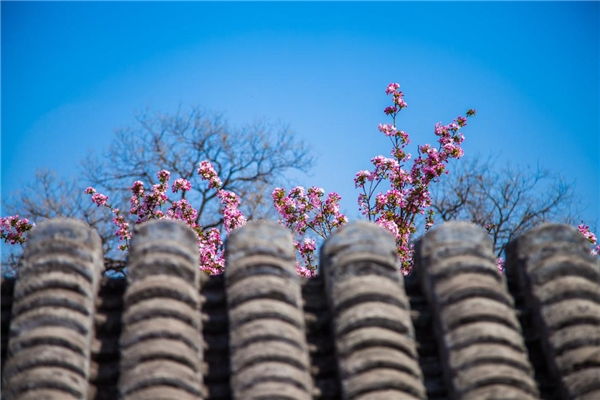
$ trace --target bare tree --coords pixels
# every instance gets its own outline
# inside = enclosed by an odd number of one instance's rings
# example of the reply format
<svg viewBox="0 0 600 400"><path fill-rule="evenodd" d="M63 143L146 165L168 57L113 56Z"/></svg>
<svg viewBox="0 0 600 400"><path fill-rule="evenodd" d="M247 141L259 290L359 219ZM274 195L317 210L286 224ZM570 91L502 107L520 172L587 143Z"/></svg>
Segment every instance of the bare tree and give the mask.
<svg viewBox="0 0 600 400"><path fill-rule="evenodd" d="M506 244L529 229L543 222L555 222L574 223L574 185L544 169L507 165L497 168L494 160L474 158L470 160L461 160L453 173L437 185L432 197L432 207L440 220L468 220L487 229L491 236L496 254L499 258L503 254Z"/></svg>
<svg viewBox="0 0 600 400"><path fill-rule="evenodd" d="M58 177L55 172L48 169L41 169L36 172L34 181L26 184L19 190L8 197L3 203L3 212L9 215L17 214L34 222L57 217L78 218L97 230L102 239L104 253L110 258L115 256L113 242L114 230L111 223L112 216L104 210L90 206L89 196L84 194L85 188L79 180L73 177L66 179ZM12 247L3 244L2 274L7 275L14 274L20 255L20 246Z"/></svg>
<svg viewBox="0 0 600 400"><path fill-rule="evenodd" d="M197 223L205 227L221 227L223 222L219 212L220 202L214 190L208 188L197 174L198 164L205 159L211 162L223 183L222 188L237 193L241 198L241 209L249 219L275 216L270 194L275 185L288 183L283 174L292 168L306 173L315 164L307 146L286 127L275 128L261 121L237 128L230 127L221 115L205 112L197 107L186 113L179 111L173 115L147 112L137 117L134 126L117 130L113 142L103 154L90 154L81 164L83 178L63 181L47 170L38 172L35 182L10 197L2 204L6 213L13 214L17 213L34 221L61 216L82 219L99 231L103 241L107 265L122 266L122 256L115 251L118 245L111 222L112 216L106 209L98 209L84 193L85 187L92 186L104 194L109 195L111 204L123 210L129 210L130 187L137 179L149 185L157 183L156 173L162 169L169 170L173 179L184 178L192 183L192 191L185 193L185 197L198 211ZM182 195L174 195L171 200L179 200Z"/></svg>
<svg viewBox="0 0 600 400"><path fill-rule="evenodd" d="M187 113L178 112L174 115L147 112L137 117L135 126L118 130L114 140L102 158L89 158L83 162L83 174L90 185L125 200L131 195L130 188L133 181L138 180L148 184L158 183L156 174L161 168L170 171L172 177L188 179L192 184L192 191L185 196L198 210L197 223L207 227L219 226L223 223L217 209L221 206L214 190L209 189L196 173L199 163L204 160L210 161L223 182L223 189L233 191L242 198L242 210L249 219L267 216L273 212L270 199L270 192L275 184L285 179L283 173L292 168L305 172L312 167L314 160L310 155L307 146L285 126L276 130L261 121L238 128L231 128L221 115L208 113L198 108L193 108Z"/></svg>

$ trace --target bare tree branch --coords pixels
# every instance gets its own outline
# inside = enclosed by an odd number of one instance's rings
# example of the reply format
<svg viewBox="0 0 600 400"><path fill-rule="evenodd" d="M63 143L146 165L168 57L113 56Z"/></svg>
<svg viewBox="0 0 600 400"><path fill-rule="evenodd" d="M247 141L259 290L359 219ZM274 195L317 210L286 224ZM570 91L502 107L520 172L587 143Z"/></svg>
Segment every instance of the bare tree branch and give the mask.
<svg viewBox="0 0 600 400"><path fill-rule="evenodd" d="M9 215L18 214L38 224L42 220L60 217L80 219L96 230L102 239L104 253L107 257L117 260L122 257L113 238L115 229L112 223L112 215L92 204L88 195L84 194L85 186L77 178L63 179L59 178L54 172L46 169L37 170L34 182L25 185L18 191L9 196L3 203L4 211ZM20 255L20 247L3 245L2 271L5 273L16 269L16 264Z"/></svg>
<svg viewBox="0 0 600 400"><path fill-rule="evenodd" d="M534 169L510 165L504 165L498 169L492 159L483 160L476 158L469 160L463 160L457 164L456 171L437 186L433 194L432 208L443 221L461 219L486 227L490 233L497 256L501 256L507 243L517 236L543 222L557 222L574 223L574 184L565 182L562 178L538 167Z"/></svg>
<svg viewBox="0 0 600 400"><path fill-rule="evenodd" d="M39 171L35 183L24 188L3 204L9 213L18 213L34 222L59 216L81 218L99 231L108 255L118 247L115 228L111 223L112 215L103 209L97 209L84 193L85 187L92 186L110 198L109 203L124 211L129 210L130 187L136 179L151 185L158 183L156 173L162 169L170 171L173 178L185 178L192 183L192 191L186 193L186 198L198 211L198 223L205 227L222 227L223 220L219 212L220 202L214 190L207 190L207 183L202 181L196 172L201 161L210 160L223 182L223 189L236 192L241 198L241 209L248 219L272 217L276 214L271 203L271 192L275 186L287 184L284 174L291 169L308 172L315 162L305 143L286 127L274 127L263 122L258 122L237 128L230 127L220 114L209 113L198 108L192 108L186 113L179 110L173 115L147 111L136 117L134 125L117 130L110 146L101 154L91 153L81 164L81 179L61 180L49 171ZM116 260L117 266L123 266Z"/></svg>

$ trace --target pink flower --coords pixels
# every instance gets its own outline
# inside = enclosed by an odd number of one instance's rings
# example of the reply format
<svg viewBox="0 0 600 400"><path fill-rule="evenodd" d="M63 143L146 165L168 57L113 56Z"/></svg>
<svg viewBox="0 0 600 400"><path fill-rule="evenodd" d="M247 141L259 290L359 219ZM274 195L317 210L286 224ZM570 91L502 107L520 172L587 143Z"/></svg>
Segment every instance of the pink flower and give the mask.
<svg viewBox="0 0 600 400"><path fill-rule="evenodd" d="M186 199L180 199L182 200L172 202L171 206L167 212L167 218L171 219L180 220L184 222L188 225L193 228L197 228L196 221L197 215L197 211L192 206Z"/></svg>
<svg viewBox="0 0 600 400"><path fill-rule="evenodd" d="M324 194L325 193L323 188L318 188L314 186L310 188L309 188L307 196L308 198L310 209L317 209L322 206L321 205L322 201L321 199Z"/></svg>
<svg viewBox="0 0 600 400"><path fill-rule="evenodd" d="M367 180L368 181L372 181L377 177L375 173L367 170L363 170L357 172L354 179L355 185L356 188L364 186Z"/></svg>
<svg viewBox="0 0 600 400"><path fill-rule="evenodd" d="M98 207L106 205L108 200L108 196L103 195L99 193L94 193L91 198L92 202L96 204Z"/></svg>
<svg viewBox="0 0 600 400"><path fill-rule="evenodd" d="M597 243L597 239L594 233L593 233L589 230L589 226L585 225L582 220L582 224L578 225L578 229L585 239L589 241L593 246ZM599 246L592 250L592 254L597 254L600 246Z"/></svg>
<svg viewBox="0 0 600 400"><path fill-rule="evenodd" d="M238 208L239 207L240 199L234 192L222 190L219 190L217 195L221 200L223 207L222 211L224 219L224 224L227 234L231 233L234 230L246 224L247 220Z"/></svg>
<svg viewBox="0 0 600 400"><path fill-rule="evenodd" d="M184 191L190 191L191 189L191 184L188 180L181 178L177 178L179 179L176 179L172 186L172 190L175 194L176 193L180 190Z"/></svg>
<svg viewBox="0 0 600 400"><path fill-rule="evenodd" d="M505 268L505 261L502 257L498 257L496 260L496 267L500 272L504 272Z"/></svg>
<svg viewBox="0 0 600 400"><path fill-rule="evenodd" d="M388 95L393 93L401 86L397 83L391 83L387 86L386 90L386 94L388 94Z"/></svg>
<svg viewBox="0 0 600 400"><path fill-rule="evenodd" d="M399 167L398 163L395 159L391 159L380 155L375 157L371 159L371 162L375 165L377 169L384 170L392 170Z"/></svg>
<svg viewBox="0 0 600 400"><path fill-rule="evenodd" d="M276 188L272 193L274 205L281 218L280 222L301 237L310 231L324 238L328 237L332 231L347 222L346 216L340 213L339 207L340 195L334 192L328 194L323 202L323 197L325 193L324 189L313 186L307 190L300 186L296 186L286 194L283 188ZM315 243L313 239L305 238L294 243L304 266L301 268L307 268L312 271L316 270L314 257Z"/></svg>
<svg viewBox="0 0 600 400"><path fill-rule="evenodd" d="M408 273L412 268L412 246L409 241L410 235L416 232L415 219L416 215L425 215L425 230L429 229L434 224L433 213L428 209L431 205L429 185L440 178L443 173L448 173L447 166L449 159L461 157L464 153L460 145L465 139L458 129L466 125L466 119L462 117L447 125L435 124L434 132L438 138L438 146L434 147L428 144L418 147L419 155L410 168L405 169L405 163L411 160L411 155L403 149L410 141L407 133L396 128L396 114L407 106L402 92L397 84L389 84L385 93L392 96L392 104L384 109L384 113L392 117L392 124L379 124L378 130L390 138L393 148L390 152L392 159L381 156L374 157L371 161L375 167L374 172L364 171L357 172L354 179L356 187L361 189L363 193L359 194L358 203L361 213L382 226L396 236L397 250L403 273ZM388 191L381 191L380 185L389 186ZM469 110L467 116L474 116L474 111ZM370 184L366 185L367 180Z"/></svg>
<svg viewBox="0 0 600 400"><path fill-rule="evenodd" d="M384 111L385 114L390 115L397 113L400 110L395 106L389 106L385 108Z"/></svg>
<svg viewBox="0 0 600 400"><path fill-rule="evenodd" d="M416 232L415 216L425 214L425 230L434 224L429 185L448 172L447 166L450 159L462 157L464 136L458 130L467 124L466 118L460 116L447 125L435 124L434 132L438 139L435 146L427 144L419 147L418 157L407 167L412 155L404 150L410 141L407 133L396 128L397 113L407 106L399 84L391 82L386 88L386 94L391 96L391 103L383 111L392 118L391 123L378 125L378 130L388 137L393 147L388 158L380 155L371 159L375 169L358 171L354 178L355 187L362 189L357 200L361 213L392 233L396 239L396 249L403 274L411 272L413 248L410 242L411 235ZM324 189L313 186L307 189L298 185L287 192L280 187L272 191L273 204L281 217L280 222L292 230L297 251L297 270L299 275L313 277L317 272L316 241L305 234L327 238L333 231L347 222L347 217L340 212L340 195L334 192L326 194ZM137 216L136 223L163 218L182 220L198 234L199 264L201 271L213 274L221 273L225 267L223 253L223 239L219 230L214 228L206 229L197 224L198 212L182 195L179 201L170 200L167 195L170 172L163 169L157 173L159 182L146 191L142 181L132 183L129 214ZM206 160L199 163L197 172L203 180L208 181L208 189L215 189L222 205L221 210L226 234L245 224L246 219L239 209L240 199L235 193L222 189L223 184L212 164ZM116 235L126 243L118 247L123 250L127 249L131 235L130 224L120 210L108 204L108 197L96 192L94 188L88 187L84 193L91 195L93 204L109 208L114 213L113 222L117 228ZM15 216L1 219L2 239L14 243L22 243L24 232L33 226L26 219L20 220ZM191 183L180 177L171 186L173 193L191 191ZM596 243L596 238L583 223L579 231L591 242ZM465 117L475 116L475 110L468 110ZM162 208L169 202L167 210Z"/></svg>
<svg viewBox="0 0 600 400"><path fill-rule="evenodd" d="M383 217L381 217L375 221L377 225L378 225L388 230L396 239L399 235L399 230L397 224L393 221L387 219Z"/></svg>
<svg viewBox="0 0 600 400"><path fill-rule="evenodd" d="M5 217L0 220L0 238L4 240L4 242L12 245L24 243L26 241L25 237L25 233L33 228L35 224L29 222L28 218L19 219L19 215L15 215L13 216Z"/></svg>
<svg viewBox="0 0 600 400"><path fill-rule="evenodd" d="M312 271L311 269L301 266L297 261L296 266L296 271L299 276L304 277L310 278L316 276L316 271Z"/></svg>
<svg viewBox="0 0 600 400"><path fill-rule="evenodd" d="M387 136L395 136L397 132L396 128L394 125L390 124L379 124L378 127L379 131L383 133Z"/></svg>
<svg viewBox="0 0 600 400"><path fill-rule="evenodd" d="M166 170L162 170L157 173L157 176L160 182L163 183L167 182L170 178L170 172Z"/></svg>
<svg viewBox="0 0 600 400"><path fill-rule="evenodd" d="M298 248L299 246L302 250L307 251L314 252L316 249L316 241L313 239L307 238L305 238L299 243Z"/></svg>
<svg viewBox="0 0 600 400"><path fill-rule="evenodd" d="M400 110L407 107L408 106L406 102L404 101L402 92L398 92L393 94L393 99L394 103Z"/></svg>
<svg viewBox="0 0 600 400"><path fill-rule="evenodd" d="M133 183L131 187L131 191L135 194L139 196L143 195L144 191L144 184L140 181L138 180Z"/></svg>
<svg viewBox="0 0 600 400"><path fill-rule="evenodd" d="M122 216L118 215L114 218L113 217L113 222L116 226L117 224L118 229L114 235L118 236L121 241L124 240L129 240L131 237L130 229L129 223L126 222Z"/></svg>
<svg viewBox="0 0 600 400"><path fill-rule="evenodd" d="M222 182L218 176L212 164L208 161L203 161L199 164L198 173L202 179L209 182L208 188L220 189L222 185Z"/></svg>
<svg viewBox="0 0 600 400"><path fill-rule="evenodd" d="M223 243L220 232L216 228L212 228L205 231L201 231L198 237L199 255L199 265L201 270L209 274L218 274L224 271Z"/></svg>

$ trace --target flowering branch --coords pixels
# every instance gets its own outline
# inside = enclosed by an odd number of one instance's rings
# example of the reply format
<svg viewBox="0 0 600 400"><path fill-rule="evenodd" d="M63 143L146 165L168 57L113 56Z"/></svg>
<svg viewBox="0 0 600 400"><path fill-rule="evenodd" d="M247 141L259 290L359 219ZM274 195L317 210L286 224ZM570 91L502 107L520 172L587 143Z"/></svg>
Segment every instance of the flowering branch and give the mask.
<svg viewBox="0 0 600 400"><path fill-rule="evenodd" d="M19 215L12 216L1 218L0 223L0 238L4 240L4 242L12 245L19 244L23 244L26 240L25 236L24 236L26 232L32 229L35 224L29 222L28 218L19 219Z"/></svg>
<svg viewBox="0 0 600 400"><path fill-rule="evenodd" d="M355 187L361 190L358 200L359 209L365 217L391 232L395 236L398 257L402 272L406 274L412 270L413 247L409 240L416 230L416 217L422 215L425 219L425 230L430 229L434 222L434 213L431 209L430 185L449 172L447 167L450 159L459 159L465 154L461 146L465 138L459 130L467 125L467 118L475 116L475 110L470 110L447 125L435 123L434 130L438 145L418 145L416 158L408 165L412 155L405 150L411 139L406 132L398 129L396 121L399 112L408 106L398 83L390 83L384 92L391 97L392 104L384 108L384 113L392 119L391 123L378 125L378 129L392 144L390 158L380 155L370 159L374 169L357 171L354 178ZM316 239L325 239L349 220L340 211L339 203L341 198L335 191L326 195L323 188L297 186L287 192L282 188L275 188L272 193L273 204L281 217L280 222L291 230L294 236L294 245L298 254L297 269L298 275L310 277L317 274ZM179 201L170 200L168 196L170 173L164 169L157 173L159 182L147 190L142 181L135 181L130 188L131 192L129 215L136 217L136 225L151 219L170 219L183 221L197 233L200 270L210 274L218 274L224 270L224 254L222 233L219 229L202 227L197 222L198 212L186 199L186 193L191 190L191 183L183 178L176 179L170 188L173 193L182 193ZM225 235L246 224L247 219L239 210L240 198L236 193L222 189L223 184L210 161L201 161L196 172L207 184L207 190L214 190L221 203ZM113 221L117 228L115 234L124 243L119 248L127 251L131 234L131 226L121 211L110 204L108 197L89 187L85 191L97 207L106 207L114 214ZM26 234L34 225L16 215L1 219L1 238L10 244L24 243ZM594 246L597 242L596 237L583 222L578 228L582 235ZM504 260L500 258L496 262L499 269L503 269ZM599 244L591 252L597 256L600 251ZM488 232L493 228L486 225Z"/></svg>
<svg viewBox="0 0 600 400"><path fill-rule="evenodd" d="M196 223L198 212L185 198L185 193L191 190L191 183L185 179L181 178L175 180L171 187L173 193L182 193L182 198L177 201L170 201L167 194L169 186L170 174L167 170L162 170L157 173L159 183L152 186L150 191L146 191L143 182L135 180L130 189L132 193L129 214L138 217L134 223L138 224L153 219L169 219L183 221L195 231L198 237L199 259L200 269L210 274L216 274L222 272L224 267L223 250L223 242L220 231L215 228L205 229ZM222 183L211 164L206 160L199 164L198 173L204 181L208 181L208 188L216 190L218 196L221 200L225 229L227 235L237 228L246 224L246 219L238 209L240 200L235 193L221 189ZM130 224L126 222L120 210L108 203L108 197L99 193L94 188L88 187L84 193L91 195L91 199L94 204L108 208L115 216L112 221L117 227L116 235L125 243L118 248L124 251L128 249L131 236ZM161 210L167 203L171 204L165 211Z"/></svg>
<svg viewBox="0 0 600 400"><path fill-rule="evenodd" d="M325 194L323 189L314 186L306 190L300 185L290 190L287 196L283 188L276 188L272 193L273 202L276 209L282 218L280 222L290 229L296 236L301 238L309 231L324 239L328 237L334 230L347 222L347 217L340 213L339 204L341 196L334 192L328 194L325 200L322 199ZM295 241L295 246L303 262L303 266L297 263L298 274L305 276L312 276L316 274L317 266L315 260L316 240L309 238Z"/></svg>
<svg viewBox="0 0 600 400"><path fill-rule="evenodd" d="M405 151L410 141L409 135L404 131L398 129L396 123L398 113L409 105L403 100L404 94L399 90L400 84L392 83L386 87L386 94L392 96L392 105L385 108L384 113L392 118L392 124L379 124L378 130L390 139L392 145L391 158L380 155L371 159L374 169L358 171L354 177L355 187L363 190L358 199L359 210L370 220L390 231L396 239L398 255L403 273L409 273L412 268L412 248L409 237L416 232L415 219L417 215L425 215L425 231L434 224L429 185L438 180L443 173L448 174L447 165L450 159L460 159L464 153L460 146L465 138L458 130L467 125L467 118L460 116L449 125L435 124L434 133L439 139L437 148L427 144L418 147L418 156L414 161L410 169L406 169L406 165L411 159L411 154ZM385 180L390 187L385 193L377 190ZM468 110L466 117L475 116L475 110Z"/></svg>
<svg viewBox="0 0 600 400"><path fill-rule="evenodd" d="M584 224L583 220L582 222L578 227L579 232L590 242L592 246L597 245L591 250L591 254L595 256L600 256L600 243L597 244L597 239L594 233L593 233L589 230L589 226Z"/></svg>

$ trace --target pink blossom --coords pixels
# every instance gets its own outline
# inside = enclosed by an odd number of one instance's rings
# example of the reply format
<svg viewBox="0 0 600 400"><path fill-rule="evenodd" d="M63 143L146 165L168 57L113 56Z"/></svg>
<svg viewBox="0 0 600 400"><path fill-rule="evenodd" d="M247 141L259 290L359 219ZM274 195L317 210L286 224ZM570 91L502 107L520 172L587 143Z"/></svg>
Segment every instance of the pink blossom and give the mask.
<svg viewBox="0 0 600 400"><path fill-rule="evenodd" d="M390 220L383 217L380 217L375 221L377 225L378 225L388 230L396 239L399 235L399 230L397 224L393 221Z"/></svg>
<svg viewBox="0 0 600 400"><path fill-rule="evenodd" d="M583 220L582 223L577 227L579 231L583 236L585 239L589 241L592 246L597 244L597 238L594 233L590 231L589 226L584 224ZM600 244L596 245L591 251L591 254L597 258L600 254Z"/></svg>
<svg viewBox="0 0 600 400"><path fill-rule="evenodd" d="M578 225L578 229L581 234L593 245L597 243L597 239L594 233L593 233L589 230L589 226L585 225L582 221L582 224Z"/></svg>
<svg viewBox="0 0 600 400"><path fill-rule="evenodd" d="M435 124L434 128L434 132L437 136L441 136L448 135L448 128L445 126L440 123L442 122L439 122Z"/></svg>
<svg viewBox="0 0 600 400"><path fill-rule="evenodd" d="M398 90L400 85L389 84L385 94L392 95L392 104L384 109L384 113L392 117L392 124L378 124L378 130L386 135L392 141L391 159L383 156L374 157L371 161L375 167L374 172L364 171L357 172L354 179L356 187L362 189L357 202L361 213L390 231L396 236L398 255L404 273L408 273L412 267L412 247L409 241L410 235L416 232L415 219L416 215L425 215L425 230L429 229L434 224L433 213L429 208L431 204L429 185L440 178L441 174L448 173L447 164L450 159L463 157L464 152L460 146L465 137L457 130L466 125L466 119L460 116L449 125L435 124L434 132L438 139L438 146L427 144L418 147L419 154L410 168L405 168L405 164L411 160L411 155L405 151L405 147L410 141L409 135L404 131L398 130L396 126L396 114L407 106L402 91ZM381 191L379 185L383 183L392 187L386 191ZM466 117L474 115L474 111L469 110ZM370 184L366 185L367 180Z"/></svg>
<svg viewBox="0 0 600 400"><path fill-rule="evenodd" d="M296 271L299 276L304 277L310 278L316 276L316 271L315 271L300 265L297 261L296 266Z"/></svg>
<svg viewBox="0 0 600 400"><path fill-rule="evenodd" d="M408 106L398 83L390 83L386 88L386 94L391 96L391 103L383 111L392 118L391 123L379 124L378 128L392 143L391 158L380 156L372 158L373 171L365 170L357 172L354 178L355 187L362 189L358 201L361 213L392 233L396 239L397 254L402 273L411 272L413 248L409 238L416 232L415 219L416 215L425 215L425 230L434 224L429 185L440 178L443 173L448 173L447 165L450 159L463 156L462 144L464 137L458 130L467 124L466 118L460 116L447 125L435 124L434 131L438 142L434 145L426 144L419 147L418 157L408 165L412 155L404 149L410 141L409 135L396 127L396 118L399 112ZM315 276L317 269L316 240L306 234L327 238L333 231L347 222L347 217L340 212L340 197L335 191L328 194L321 188L296 186L288 192L281 188L276 188L272 193L273 203L281 218L280 222L293 231L298 257L297 272L303 276ZM146 191L141 181L133 182L131 193L129 215L137 217L136 224L152 219L165 218L182 220L198 234L199 266L202 271L213 274L221 273L225 267L223 255L223 239L220 231L214 228L206 229L197 224L198 212L184 197L177 201L169 200L167 195L170 171L162 170L157 173L159 182ZM212 164L208 161L201 161L197 171L201 178L208 182L208 189L214 189L222 204L223 226L226 234L246 223L246 219L239 210L240 199L235 193L222 189L223 184ZM98 193L90 186L85 192L91 195L93 204L109 208L114 214L113 223L117 226L116 234L125 244L118 247L123 250L127 249L131 234L130 225L120 211L108 204L108 197ZM2 220L2 237L6 240L19 242L24 231L31 228L26 219L21 221L17 216ZM191 191L191 182L179 177L171 187L173 193ZM596 238L585 225L585 232L579 228L586 238L595 242ZM468 110L466 117L475 116L475 110Z"/></svg>
<svg viewBox="0 0 600 400"><path fill-rule="evenodd" d="M340 213L339 207L340 195L334 192L328 194L323 202L325 191L321 188L313 186L307 190L300 186L292 188L286 196L285 189L277 188L272 192L273 203L277 211L282 218L280 222L290 229L298 236L303 236L309 231L324 238L328 237L332 231L347 222L346 216ZM294 243L305 267L312 271L316 270L313 241L301 240Z"/></svg>
<svg viewBox="0 0 600 400"><path fill-rule="evenodd" d="M456 132L459 128L458 124L457 124L453 122L447 125L447 128L449 131Z"/></svg>
<svg viewBox="0 0 600 400"><path fill-rule="evenodd" d="M134 195L138 196L142 196L144 193L144 184L140 181L138 180L133 183L130 190L132 191Z"/></svg>
<svg viewBox="0 0 600 400"><path fill-rule="evenodd" d="M388 171L393 170L399 167L399 164L397 160L388 158L380 155L373 158L371 160L375 167L377 172L384 172Z"/></svg>
<svg viewBox="0 0 600 400"><path fill-rule="evenodd" d="M176 193L180 190L184 191L183 192L192 190L191 189L191 184L188 180L181 178L177 178L179 179L176 179L172 186L172 190L175 194Z"/></svg>
<svg viewBox="0 0 600 400"><path fill-rule="evenodd" d="M221 203L223 206L222 212L224 219L224 224L227 234L231 233L234 230L246 224L247 220L238 208L240 203L240 199L234 192L222 190L218 190L217 196L221 199Z"/></svg>
<svg viewBox="0 0 600 400"><path fill-rule="evenodd" d="M191 227L194 228L196 227L197 210L193 208L191 204L185 199L182 199L178 201L173 201L167 212L167 218L171 219L180 220L184 222Z"/></svg>
<svg viewBox="0 0 600 400"><path fill-rule="evenodd" d="M364 186L367 180L368 181L372 181L376 178L376 174L367 170L363 170L357 172L354 179L355 185L356 188Z"/></svg>
<svg viewBox="0 0 600 400"><path fill-rule="evenodd" d="M157 176L160 182L163 183L167 182L170 178L170 172L166 170L162 170L157 173Z"/></svg>
<svg viewBox="0 0 600 400"><path fill-rule="evenodd" d="M312 186L308 191L307 197L308 197L310 204L311 208L319 208L321 205L321 199L324 194L325 193L323 188L319 188Z"/></svg>
<svg viewBox="0 0 600 400"><path fill-rule="evenodd" d="M295 243L296 248L301 252L299 253L308 253L313 254L316 249L316 241L313 239L309 238L305 238L300 241L296 242Z"/></svg>
<svg viewBox="0 0 600 400"><path fill-rule="evenodd" d="M505 262L504 258L500 257L499 256L496 260L496 267L500 272L504 272L505 268Z"/></svg>
<svg viewBox="0 0 600 400"><path fill-rule="evenodd" d="M103 195L99 193L94 193L91 198L92 202L96 204L98 207L106 205L108 200L108 196Z"/></svg>
<svg viewBox="0 0 600 400"><path fill-rule="evenodd" d="M388 94L388 95L393 93L401 86L397 83L391 83L387 86L386 90L386 94Z"/></svg>
<svg viewBox="0 0 600 400"><path fill-rule="evenodd" d="M396 128L394 125L390 124L379 124L378 127L379 131L383 133L387 136L395 136L397 132Z"/></svg>
<svg viewBox="0 0 600 400"><path fill-rule="evenodd" d="M222 181L218 176L212 164L208 161L202 161L200 164L197 172L201 177L204 180L209 182L208 188L220 189L222 185Z"/></svg>
<svg viewBox="0 0 600 400"><path fill-rule="evenodd" d="M289 195L290 197L299 198L297 197L302 197L305 195L305 191L304 187L300 186L296 186L290 190Z"/></svg>
<svg viewBox="0 0 600 400"><path fill-rule="evenodd" d="M220 232L216 228L212 228L205 231L200 231L198 236L199 256L199 265L201 270L209 274L218 274L224 271L224 266L223 243Z"/></svg>
<svg viewBox="0 0 600 400"><path fill-rule="evenodd" d="M390 115L397 113L399 111L398 107L394 106L389 106L385 108L384 111L385 114Z"/></svg>
<svg viewBox="0 0 600 400"><path fill-rule="evenodd" d="M0 238L4 240L4 242L12 245L24 243L26 241L25 237L25 233L33 228L36 224L30 222L27 218L20 219L18 214L13 216L5 217L1 218L0 223Z"/></svg>
<svg viewBox="0 0 600 400"><path fill-rule="evenodd" d="M395 136L395 137L400 139L402 145L406 145L410 143L409 135L404 131L400 130L402 131L396 131ZM397 149L397 146L395 146L395 149Z"/></svg>
<svg viewBox="0 0 600 400"><path fill-rule="evenodd" d="M130 226L118 212L118 210L116 210L115 214L117 215L113 218L113 222L118 228L115 234L117 236L118 236L121 241L124 240L129 240L131 237Z"/></svg>
<svg viewBox="0 0 600 400"><path fill-rule="evenodd" d="M403 96L402 92L398 92L393 95L394 104L395 104L394 108L399 108L400 110L407 107L408 105L404 100L402 97Z"/></svg>
<svg viewBox="0 0 600 400"><path fill-rule="evenodd" d="M302 267L297 261L297 271L300 276L310 277L316 275L316 267L314 253L316 249L316 243L314 239L308 238L304 238L303 240L294 242L294 245L303 263Z"/></svg>

